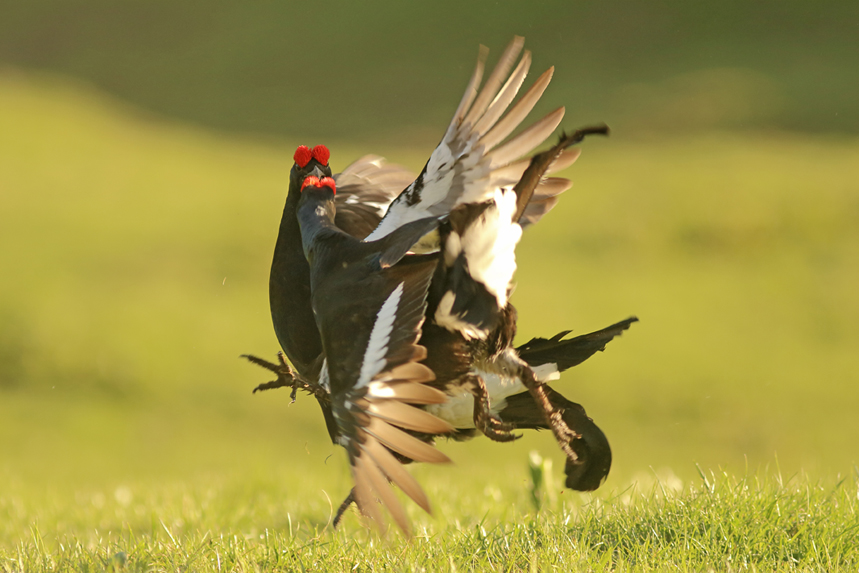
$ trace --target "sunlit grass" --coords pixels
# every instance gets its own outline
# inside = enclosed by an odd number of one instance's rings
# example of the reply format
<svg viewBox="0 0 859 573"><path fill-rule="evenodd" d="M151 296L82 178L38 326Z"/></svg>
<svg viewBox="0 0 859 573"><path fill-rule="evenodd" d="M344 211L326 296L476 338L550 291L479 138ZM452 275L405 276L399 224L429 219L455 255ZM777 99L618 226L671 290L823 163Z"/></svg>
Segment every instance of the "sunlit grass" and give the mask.
<svg viewBox="0 0 859 573"><path fill-rule="evenodd" d="M564 497L537 513L510 506L510 500L521 500L521 488L506 479L497 484L433 482L429 488L435 500L436 520L411 511L416 522L415 539L408 543L394 531L382 540L361 527L353 513L336 533L330 529L331 505L287 469L265 478L246 473L242 479L204 479L176 485L123 486L111 491L80 491L66 499L12 490L0 506L5 519L0 536L8 545L0 550L0 571L65 570L326 571L385 569L416 571L489 570L625 571L629 570L810 571L852 571L859 563L859 524L856 476L814 482L805 477L782 478L778 475L737 477L706 472L685 488L673 478L656 477L607 495Z"/></svg>
<svg viewBox="0 0 859 573"><path fill-rule="evenodd" d="M327 442L318 407L303 396L290 408L286 394L250 395L250 389L268 376L237 359L242 352L273 356L277 349L267 310L267 273L294 145L318 140L266 141L231 138L148 117L80 87L46 77L6 74L0 77L0 479L0 541L6 568L79 562L98 570L123 550L131 568L175 568L193 558L213 569L220 557L237 569L286 565L276 548L301 551L342 569L368 557L401 569L429 550L438 569L480 567L500 555L526 570L535 558L546 567L567 558L592 568L677 563L698 571L696 557L720 570L747 553L760 568L788 567L792 561L776 551L798 551L797 564L856 563L841 540L854 538L855 481L835 488L833 476L856 463L859 352L859 141L774 133L715 133L704 136L630 141L621 131L607 140L587 140L582 158L568 173L575 183L555 211L522 239L515 303L520 310L520 339L572 328L580 334L636 313L643 321L558 383L562 393L583 404L612 441L616 464L598 504L568 501L532 517L526 463L531 448L562 462L550 436L530 434L516 444L442 444L457 466L415 469L439 508L435 519L413 515L439 545L370 546L354 519L343 534L319 533L349 484L343 453ZM742 476L747 467L775 466L776 455L786 476L803 469L811 476L784 487L771 481L745 491L742 480L720 477L721 497L698 488L661 503L613 501L640 472L669 467L687 484L698 479L694 463ZM715 523L720 516L742 525L779 495L790 508L811 507L802 522L812 537L778 538L787 521L770 521L760 536L717 552L715 537L696 537L685 555L676 554L654 523ZM372 150L417 169L428 150L366 149L357 142L328 141L336 167ZM722 539L741 539L739 525ZM170 542L161 521L182 541ZM627 530L634 546L616 541ZM817 507L833 510L827 522Z"/></svg>

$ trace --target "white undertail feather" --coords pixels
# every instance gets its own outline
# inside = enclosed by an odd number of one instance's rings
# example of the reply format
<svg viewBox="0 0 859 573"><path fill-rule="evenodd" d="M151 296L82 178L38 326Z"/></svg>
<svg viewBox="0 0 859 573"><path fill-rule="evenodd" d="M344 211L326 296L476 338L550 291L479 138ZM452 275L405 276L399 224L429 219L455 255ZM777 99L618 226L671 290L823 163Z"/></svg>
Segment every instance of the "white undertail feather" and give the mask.
<svg viewBox="0 0 859 573"><path fill-rule="evenodd" d="M400 283L388 297L378 312L365 353L356 387L361 388L369 384L373 377L383 369L386 363L385 358L390 337L396 317L398 305L404 289L404 284Z"/></svg>
<svg viewBox="0 0 859 573"><path fill-rule="evenodd" d="M547 382L560 379L560 372L557 363L547 363L535 366L532 366L532 370L537 378L539 382Z"/></svg>
<svg viewBox="0 0 859 573"><path fill-rule="evenodd" d="M426 406L427 412L459 429L470 429L475 427L473 418L474 398L471 392L462 388L456 388L448 393L448 399L445 403ZM489 396L490 410L493 414L499 414L506 405L506 398L527 391L520 378L500 371L491 371L475 368L472 373L479 376L483 379ZM555 363L531 366L540 383L560 379L560 373Z"/></svg>
<svg viewBox="0 0 859 573"><path fill-rule="evenodd" d="M458 429L470 429L475 427L473 415L474 409L474 397L472 393L458 387L449 396L448 400L443 404L427 406L426 411ZM513 395L526 391L525 386L518 377L498 372L492 372L474 368L472 372L483 379L489 396L490 410L493 414L498 414L506 405L506 398Z"/></svg>

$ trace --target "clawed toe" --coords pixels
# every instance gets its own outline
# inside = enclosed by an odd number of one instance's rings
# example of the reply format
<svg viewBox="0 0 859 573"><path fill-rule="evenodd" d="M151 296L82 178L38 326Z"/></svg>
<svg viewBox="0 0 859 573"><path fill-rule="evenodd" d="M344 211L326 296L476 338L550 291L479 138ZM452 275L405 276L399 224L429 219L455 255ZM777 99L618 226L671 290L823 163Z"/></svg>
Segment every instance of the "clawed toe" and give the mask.
<svg viewBox="0 0 859 573"><path fill-rule="evenodd" d="M298 377L295 371L287 364L283 352L278 352L279 365L252 355L241 355L240 357L246 359L252 363L271 371L277 375L277 379L269 382L258 385L254 388L252 393L284 387L289 387L293 389L290 395L292 401L295 401L299 384Z"/></svg>
<svg viewBox="0 0 859 573"><path fill-rule="evenodd" d="M522 437L522 434L515 434L511 432L516 426L504 422L499 418L493 415L481 415L475 420L475 424L482 433L494 441L503 442L512 442Z"/></svg>
<svg viewBox="0 0 859 573"><path fill-rule="evenodd" d="M549 415L550 422L552 431L561 448L569 460L573 462L578 461L578 456L573 450L571 446L572 441L581 437L581 436L571 429L563 419L561 410L553 410Z"/></svg>

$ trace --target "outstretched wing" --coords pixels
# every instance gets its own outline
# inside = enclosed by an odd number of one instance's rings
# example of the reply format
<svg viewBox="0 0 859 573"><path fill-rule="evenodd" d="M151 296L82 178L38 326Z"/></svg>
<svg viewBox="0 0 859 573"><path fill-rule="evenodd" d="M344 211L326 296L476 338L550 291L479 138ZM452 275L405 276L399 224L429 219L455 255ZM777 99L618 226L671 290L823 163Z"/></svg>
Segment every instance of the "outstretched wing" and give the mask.
<svg viewBox="0 0 859 573"><path fill-rule="evenodd" d="M498 189L514 186L528 165L528 161L516 161L538 146L556 129L564 115L564 107L559 108L505 142L507 138L523 121L542 95L552 77L553 67L543 73L519 100L510 107L523 83L531 64L531 52L525 51L517 66L510 72L523 47L524 39L516 36L503 54L481 90L477 89L482 79L487 48L481 47L476 68L458 108L441 142L434 151L420 175L393 202L379 225L366 239L373 240L383 237L405 223L421 218L448 214L457 204L487 201ZM528 214L532 221L542 215L533 211ZM558 158L559 162L574 160L572 153L566 159ZM551 208L550 201L544 204L543 213ZM554 195L546 193L544 199Z"/></svg>
<svg viewBox="0 0 859 573"><path fill-rule="evenodd" d="M383 157L376 155L365 155L346 167L341 173L334 175L337 188L335 225L358 239L363 239L377 226L392 202L414 179L414 172L399 165L387 163Z"/></svg>
<svg viewBox="0 0 859 573"><path fill-rule="evenodd" d="M435 463L450 462L448 458L431 444L412 435L432 435L454 431L449 424L414 406L443 403L447 398L442 392L424 384L435 379L433 371L418 362L426 357L426 349L417 343L426 308L427 289L436 264L434 258L416 257L417 263L406 260L395 266L381 271L389 285L368 337L356 381L347 388L332 393L334 415L341 433L340 443L347 450L355 484L356 501L362 512L381 526L382 516L377 500L386 507L399 527L407 534L411 532L405 512L389 484L395 484L428 513L430 509L426 495L392 452L410 460Z"/></svg>

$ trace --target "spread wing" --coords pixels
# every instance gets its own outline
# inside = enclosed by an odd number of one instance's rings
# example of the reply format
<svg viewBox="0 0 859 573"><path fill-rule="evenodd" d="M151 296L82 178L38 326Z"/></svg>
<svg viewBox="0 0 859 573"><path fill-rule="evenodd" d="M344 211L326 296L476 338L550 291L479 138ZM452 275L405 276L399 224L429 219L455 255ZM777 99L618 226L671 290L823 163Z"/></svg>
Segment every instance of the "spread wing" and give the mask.
<svg viewBox="0 0 859 573"><path fill-rule="evenodd" d="M385 159L376 155L365 155L348 166L340 173L334 176L337 188L337 194L335 198L336 210L335 225L358 239L363 239L377 226L392 202L414 179L414 172L399 165L386 163Z"/></svg>
<svg viewBox="0 0 859 573"><path fill-rule="evenodd" d="M336 420L341 433L340 443L347 450L353 474L355 497L360 510L380 526L383 520L377 501L386 507L399 527L408 535L410 528L404 509L394 494L391 484L395 484L422 508L429 512L430 507L425 493L392 452L410 460L435 463L450 462L448 458L431 444L412 435L432 435L454 431L449 424L414 406L443 403L447 398L442 392L424 384L435 379L433 371L418 362L426 357L426 348L417 344L424 318L428 285L436 265L434 258L416 257L417 263L406 260L382 272L389 284L365 345L357 381L338 392L332 382L332 403Z"/></svg>
<svg viewBox="0 0 859 573"><path fill-rule="evenodd" d="M523 47L524 39L517 36L506 49L482 89L478 92L484 70L487 48L481 47L476 68L458 108L441 142L434 151L420 175L394 200L378 227L368 236L368 240L379 239L405 223L421 218L448 214L457 204L487 201L500 189L514 186L528 166L528 160L516 161L534 150L556 129L564 115L564 108L560 107L507 141L508 136L521 124L540 98L551 80L553 67L543 73L517 102L513 104L531 65L531 52L525 51L518 64L512 69ZM554 196L564 190L556 181L541 191L535 191L535 201L543 201L523 216L526 223L534 222L552 207ZM557 159L556 164L563 167L573 162L579 151L572 151Z"/></svg>

